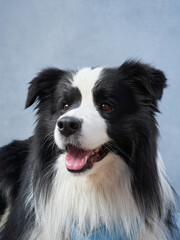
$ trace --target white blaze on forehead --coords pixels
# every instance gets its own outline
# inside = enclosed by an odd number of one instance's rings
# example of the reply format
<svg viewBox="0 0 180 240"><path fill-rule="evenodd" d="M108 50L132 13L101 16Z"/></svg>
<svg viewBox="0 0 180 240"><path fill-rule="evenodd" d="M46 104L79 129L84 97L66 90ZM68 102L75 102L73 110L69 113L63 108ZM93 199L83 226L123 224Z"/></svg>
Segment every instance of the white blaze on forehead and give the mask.
<svg viewBox="0 0 180 240"><path fill-rule="evenodd" d="M87 98L91 98L88 100L92 100L92 90L96 82L98 81L103 68L99 67L93 69L89 68L84 68L80 70L74 75L73 80L74 78L73 85L74 87L78 87L81 93L82 97L82 101L85 100L87 101Z"/></svg>

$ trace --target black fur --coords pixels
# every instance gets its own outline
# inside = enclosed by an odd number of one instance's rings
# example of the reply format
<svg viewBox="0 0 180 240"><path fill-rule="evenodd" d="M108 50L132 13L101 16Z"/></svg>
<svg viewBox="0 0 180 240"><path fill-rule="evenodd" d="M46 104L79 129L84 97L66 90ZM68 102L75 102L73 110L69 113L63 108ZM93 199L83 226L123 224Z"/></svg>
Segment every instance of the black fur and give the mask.
<svg viewBox="0 0 180 240"><path fill-rule="evenodd" d="M18 194L21 182L20 181L20 176L29 152L30 144L32 140L32 138L27 139L29 140L21 141L14 141L11 143L1 148L0 149L0 215L2 215L9 204L14 201Z"/></svg>

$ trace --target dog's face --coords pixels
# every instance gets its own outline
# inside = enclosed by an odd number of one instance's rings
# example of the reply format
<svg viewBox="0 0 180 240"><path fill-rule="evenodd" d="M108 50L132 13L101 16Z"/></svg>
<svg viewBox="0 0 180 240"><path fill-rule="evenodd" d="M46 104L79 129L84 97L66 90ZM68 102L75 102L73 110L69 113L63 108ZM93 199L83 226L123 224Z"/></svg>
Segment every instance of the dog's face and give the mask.
<svg viewBox="0 0 180 240"><path fill-rule="evenodd" d="M108 157L111 153L123 156L127 164L132 157L134 143L139 136L139 133L154 124L154 112L157 111L157 100L161 98L163 89L165 86L165 77L160 71L140 63L131 61L124 63L120 68L85 68L77 72L63 71L56 69L48 69L39 74L31 83L27 100L26 107L29 107L34 101L38 99L38 103L39 125L41 129L41 134L45 136L54 135L55 142L59 149L67 153L65 159L66 169L72 172L84 172L92 168L101 161L108 161Z"/></svg>
<svg viewBox="0 0 180 240"><path fill-rule="evenodd" d="M122 128L122 118L136 113L138 109L137 103L132 91L119 79L118 70L105 69L99 68L85 68L73 74L72 75L70 81L63 90L61 88L61 93L60 108L61 112L55 128L55 139L56 143L60 149L66 149L68 153L66 157L66 166L68 170L77 172L84 171L93 167L94 164L104 159L107 154L109 153L113 137L114 128L118 128L118 132L120 132Z"/></svg>

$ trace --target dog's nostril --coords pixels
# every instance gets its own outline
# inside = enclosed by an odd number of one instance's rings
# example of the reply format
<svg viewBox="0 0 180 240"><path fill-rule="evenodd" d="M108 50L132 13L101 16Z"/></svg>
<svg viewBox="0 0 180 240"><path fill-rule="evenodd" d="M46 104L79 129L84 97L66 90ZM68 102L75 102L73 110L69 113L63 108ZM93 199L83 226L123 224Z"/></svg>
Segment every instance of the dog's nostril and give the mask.
<svg viewBox="0 0 180 240"><path fill-rule="evenodd" d="M63 129L64 127L64 126L63 122L61 122L59 121L57 125L58 125L59 129Z"/></svg>
<svg viewBox="0 0 180 240"><path fill-rule="evenodd" d="M77 130L79 127L78 123L74 122L71 122L70 124L70 128L74 130Z"/></svg>

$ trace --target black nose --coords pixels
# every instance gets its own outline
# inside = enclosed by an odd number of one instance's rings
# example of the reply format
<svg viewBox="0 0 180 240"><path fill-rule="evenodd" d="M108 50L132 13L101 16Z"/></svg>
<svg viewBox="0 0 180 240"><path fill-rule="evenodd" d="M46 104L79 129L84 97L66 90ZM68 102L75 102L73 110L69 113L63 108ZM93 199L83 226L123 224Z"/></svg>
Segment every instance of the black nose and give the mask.
<svg viewBox="0 0 180 240"><path fill-rule="evenodd" d="M82 122L80 120L73 117L64 117L60 119L57 123L60 133L67 137L75 133L81 129L81 126Z"/></svg>

